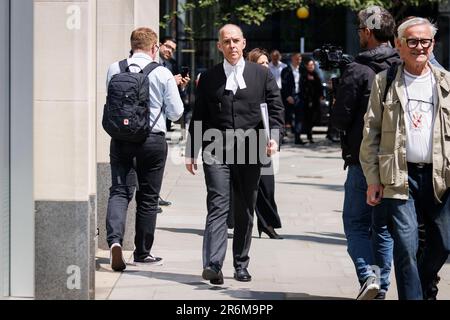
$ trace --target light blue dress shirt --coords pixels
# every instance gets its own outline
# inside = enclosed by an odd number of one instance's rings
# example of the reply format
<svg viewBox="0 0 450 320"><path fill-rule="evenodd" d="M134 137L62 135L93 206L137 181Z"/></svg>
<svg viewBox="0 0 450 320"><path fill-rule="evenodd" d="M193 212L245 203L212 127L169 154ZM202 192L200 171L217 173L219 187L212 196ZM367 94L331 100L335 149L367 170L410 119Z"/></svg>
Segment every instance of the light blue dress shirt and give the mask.
<svg viewBox="0 0 450 320"><path fill-rule="evenodd" d="M177 121L183 114L184 109L183 105L176 82L172 74L167 68L160 66L155 69L149 76L150 88L150 122L152 126L162 107L166 107L152 131L153 132L167 132L166 125L166 118L172 121ZM144 68L153 61L151 57L144 53L135 53L132 57L128 59L128 65L135 64L139 65L142 69ZM109 82L114 75L120 73L119 62L115 62L108 69L106 86L108 87Z"/></svg>

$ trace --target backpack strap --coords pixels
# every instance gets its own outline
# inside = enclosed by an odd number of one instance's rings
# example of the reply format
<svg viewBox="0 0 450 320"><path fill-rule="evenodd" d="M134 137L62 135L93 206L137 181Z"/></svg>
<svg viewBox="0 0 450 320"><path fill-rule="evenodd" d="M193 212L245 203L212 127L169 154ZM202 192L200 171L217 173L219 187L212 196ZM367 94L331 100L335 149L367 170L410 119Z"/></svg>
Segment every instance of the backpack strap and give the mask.
<svg viewBox="0 0 450 320"><path fill-rule="evenodd" d="M125 73L128 67L128 60L126 59L123 60L119 62L120 73Z"/></svg>
<svg viewBox="0 0 450 320"><path fill-rule="evenodd" d="M143 73L145 76L149 76L152 71L158 67L162 65L156 62L152 62L150 63L143 69Z"/></svg>
<svg viewBox="0 0 450 320"><path fill-rule="evenodd" d="M387 72L386 84L383 95L383 99L382 102L385 102L386 100L388 91L392 84L395 79L398 69L398 65L399 64L395 63L394 64L390 66Z"/></svg>
<svg viewBox="0 0 450 320"><path fill-rule="evenodd" d="M156 62L150 62L143 70L143 74L148 77L157 67L161 66L162 65ZM165 110L165 105L163 105L159 113L150 129L150 133L151 133L156 125L162 114Z"/></svg>
<svg viewBox="0 0 450 320"><path fill-rule="evenodd" d="M155 127L163 112L164 110L165 112L165 106L164 104L161 108L161 109L158 115L150 129L150 133L152 132L154 127Z"/></svg>

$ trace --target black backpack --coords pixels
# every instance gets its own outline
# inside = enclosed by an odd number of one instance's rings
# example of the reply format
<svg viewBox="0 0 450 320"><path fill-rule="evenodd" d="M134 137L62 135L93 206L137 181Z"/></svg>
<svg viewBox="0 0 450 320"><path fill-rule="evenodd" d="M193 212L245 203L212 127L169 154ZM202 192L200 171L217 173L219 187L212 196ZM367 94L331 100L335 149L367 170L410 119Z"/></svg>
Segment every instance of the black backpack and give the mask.
<svg viewBox="0 0 450 320"><path fill-rule="evenodd" d="M397 63L393 63L389 68L387 72L386 84L383 95L383 98L382 102L386 102L387 94L390 87L395 79L398 70L399 64ZM382 106L383 108L383 103Z"/></svg>
<svg viewBox="0 0 450 320"><path fill-rule="evenodd" d="M161 115L162 109L154 123L150 128L150 101L149 82L148 75L156 68L161 65L153 61L138 73L134 73L130 71L130 67L134 67L141 68L137 65L132 63L129 67L126 59L119 62L120 72L112 77L109 83L106 102L104 109L102 123L104 130L114 139L136 143L142 142L146 140Z"/></svg>

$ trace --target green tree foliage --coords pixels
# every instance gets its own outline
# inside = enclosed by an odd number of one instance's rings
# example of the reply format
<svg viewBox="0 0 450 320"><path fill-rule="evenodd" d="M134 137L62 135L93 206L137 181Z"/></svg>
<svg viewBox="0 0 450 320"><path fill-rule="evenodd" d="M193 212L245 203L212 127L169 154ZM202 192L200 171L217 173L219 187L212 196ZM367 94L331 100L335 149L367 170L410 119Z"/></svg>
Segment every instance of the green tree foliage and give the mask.
<svg viewBox="0 0 450 320"><path fill-rule="evenodd" d="M323 7L344 6L356 11L367 7L371 5L378 5L387 9L400 8L410 6L416 6L434 3L438 3L445 0L187 0L180 10L167 15L162 19L161 26L164 28L174 18L182 13L197 9L215 8L215 22L218 26L225 22L234 21L250 25L253 24L260 25L266 18L274 13L289 10L294 10L300 7L313 5L319 7ZM188 30L184 30L190 33L194 32L191 28L187 26Z"/></svg>

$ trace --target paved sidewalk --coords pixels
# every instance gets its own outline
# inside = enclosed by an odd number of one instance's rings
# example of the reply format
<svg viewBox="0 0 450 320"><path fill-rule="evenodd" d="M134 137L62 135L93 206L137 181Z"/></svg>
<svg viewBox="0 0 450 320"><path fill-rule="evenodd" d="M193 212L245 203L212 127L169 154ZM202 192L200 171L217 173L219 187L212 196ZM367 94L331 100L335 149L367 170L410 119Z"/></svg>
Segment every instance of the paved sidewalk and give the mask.
<svg viewBox="0 0 450 320"><path fill-rule="evenodd" d="M145 267L132 265L132 252L125 253L130 262L124 273L113 273L109 266L109 251L97 252L96 299L177 300L252 299L355 299L359 289L353 265L346 251L346 241L343 233L342 220L343 186L345 179L339 145L330 143L321 136L316 137L317 144L298 147L291 145L284 145L280 158L280 171L276 178L276 198L283 225L279 231L284 240L273 240L264 235L259 239L255 226L250 255L251 259L249 269L254 281L247 283L234 281L230 238L224 268L225 284L221 286L212 286L201 278L202 266L201 258L202 236L206 213L206 195L202 168L197 176L190 176L185 170L180 147L174 143L171 148L162 193L163 198L173 202L172 206L163 208L164 212L158 216L157 229L152 254L163 257L165 263L161 266ZM439 299L450 299L450 263L448 262L440 273L441 278ZM397 299L395 279L391 279L393 283L387 299Z"/></svg>

